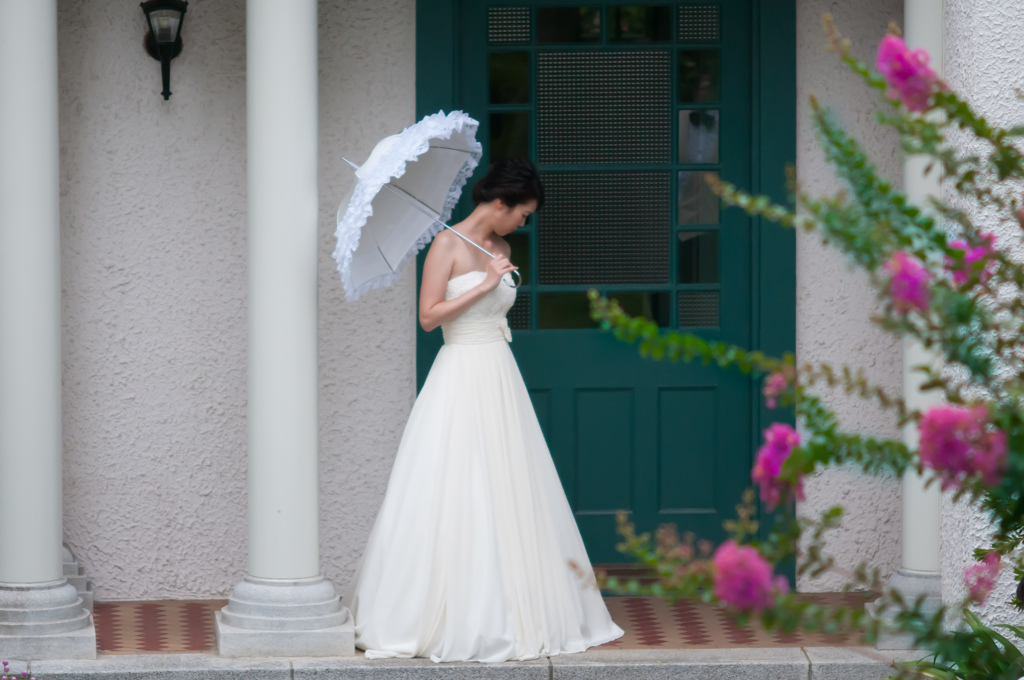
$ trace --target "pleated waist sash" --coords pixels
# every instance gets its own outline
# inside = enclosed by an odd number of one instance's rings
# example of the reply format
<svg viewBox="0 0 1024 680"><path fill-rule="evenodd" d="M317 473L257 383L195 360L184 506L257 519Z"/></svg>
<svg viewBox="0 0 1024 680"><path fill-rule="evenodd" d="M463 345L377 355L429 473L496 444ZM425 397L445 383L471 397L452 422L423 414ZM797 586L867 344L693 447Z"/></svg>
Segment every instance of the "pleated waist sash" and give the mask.
<svg viewBox="0 0 1024 680"><path fill-rule="evenodd" d="M457 319L447 324L442 324L442 333L445 344L481 344L500 341L511 342L512 340L510 329L506 317L489 319Z"/></svg>

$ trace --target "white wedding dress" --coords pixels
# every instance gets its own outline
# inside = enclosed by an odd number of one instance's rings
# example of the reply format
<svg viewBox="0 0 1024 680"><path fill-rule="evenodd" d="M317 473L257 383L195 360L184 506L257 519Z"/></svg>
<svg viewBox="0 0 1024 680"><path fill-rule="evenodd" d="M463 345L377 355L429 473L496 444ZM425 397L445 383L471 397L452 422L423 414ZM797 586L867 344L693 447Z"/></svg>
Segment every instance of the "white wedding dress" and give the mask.
<svg viewBox="0 0 1024 680"><path fill-rule="evenodd" d="M597 588L585 578L592 574L587 554L508 342L512 339L505 316L515 300L515 289L501 283L457 318L441 326L445 343L438 354L406 425L382 506L368 540L363 559L343 600L354 617L356 644L369 658L428 657L435 661L498 662L580 651L619 638L624 632L612 621ZM481 282L486 273L476 270L449 280L445 299L455 298ZM582 578L570 567L572 561L586 573Z"/></svg>

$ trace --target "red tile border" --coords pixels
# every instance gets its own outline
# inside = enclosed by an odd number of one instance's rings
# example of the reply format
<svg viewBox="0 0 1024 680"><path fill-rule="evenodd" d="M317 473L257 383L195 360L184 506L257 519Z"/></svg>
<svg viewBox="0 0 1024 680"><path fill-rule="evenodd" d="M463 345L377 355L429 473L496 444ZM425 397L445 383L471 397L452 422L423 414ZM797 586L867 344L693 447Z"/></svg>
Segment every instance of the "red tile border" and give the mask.
<svg viewBox="0 0 1024 680"><path fill-rule="evenodd" d="M804 633L785 634L777 632L768 633L756 625L739 627L730 613L718 607L682 600L670 604L663 599L639 597L609 597L604 599L613 618L626 633L623 637L600 647L611 649L662 649L821 646L841 646L859 644L847 637ZM104 655L215 652L214 613L228 603L224 600L193 600L189 601L97 602L94 615L99 653ZM855 593L807 596L814 601L829 605L861 606L867 599L867 595Z"/></svg>

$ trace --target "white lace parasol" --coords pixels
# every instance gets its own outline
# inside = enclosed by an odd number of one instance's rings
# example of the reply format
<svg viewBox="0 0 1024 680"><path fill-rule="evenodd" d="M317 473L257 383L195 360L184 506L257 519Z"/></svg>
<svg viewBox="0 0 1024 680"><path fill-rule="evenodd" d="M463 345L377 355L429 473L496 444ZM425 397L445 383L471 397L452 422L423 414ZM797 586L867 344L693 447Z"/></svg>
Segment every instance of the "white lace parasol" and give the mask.
<svg viewBox="0 0 1024 680"><path fill-rule="evenodd" d="M348 200L339 207L334 255L348 301L356 300L370 290L393 284L408 261L444 227L468 179L474 172L482 156L482 146L475 138L478 122L459 110L446 114L442 111L428 116L398 134L383 139L375 147L367 160L356 172L357 181Z"/></svg>

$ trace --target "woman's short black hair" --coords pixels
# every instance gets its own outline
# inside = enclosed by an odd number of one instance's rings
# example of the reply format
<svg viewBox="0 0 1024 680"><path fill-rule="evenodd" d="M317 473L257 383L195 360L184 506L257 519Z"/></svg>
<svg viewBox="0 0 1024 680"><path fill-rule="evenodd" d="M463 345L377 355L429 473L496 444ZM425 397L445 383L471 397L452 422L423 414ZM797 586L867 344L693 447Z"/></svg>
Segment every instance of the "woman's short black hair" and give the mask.
<svg viewBox="0 0 1024 680"><path fill-rule="evenodd" d="M544 201L544 189L537 170L530 160L521 158L512 158L492 163L486 176L477 182L472 191L472 201L477 205L499 199L510 208L533 200L537 200L537 209L542 208Z"/></svg>

